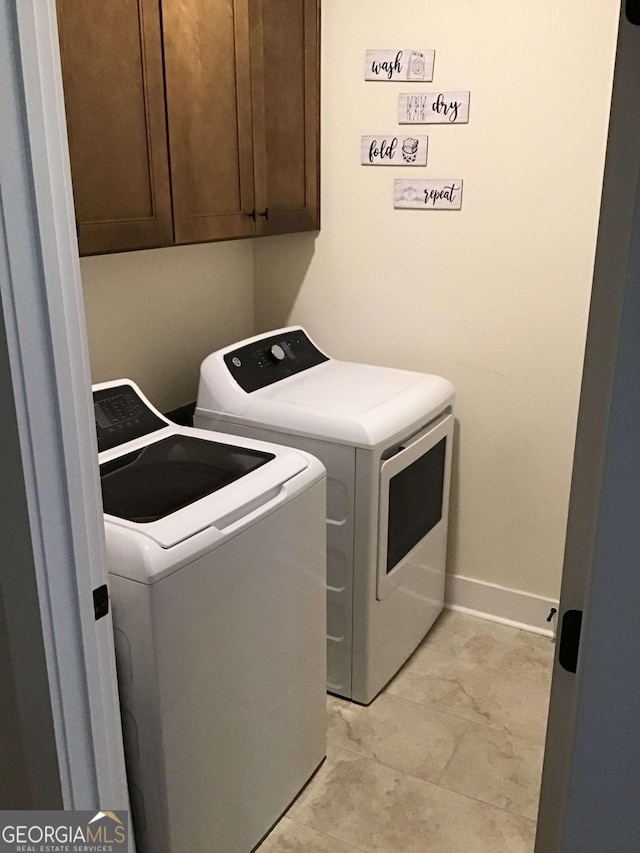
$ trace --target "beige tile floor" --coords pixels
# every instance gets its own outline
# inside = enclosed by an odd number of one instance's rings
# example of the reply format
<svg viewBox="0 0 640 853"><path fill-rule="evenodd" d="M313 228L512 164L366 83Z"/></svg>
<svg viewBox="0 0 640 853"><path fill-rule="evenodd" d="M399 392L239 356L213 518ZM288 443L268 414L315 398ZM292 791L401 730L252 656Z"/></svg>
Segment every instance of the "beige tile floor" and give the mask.
<svg viewBox="0 0 640 853"><path fill-rule="evenodd" d="M506 853L530 853L533 849L554 645L549 639L452 611L445 611L415 654L384 691L368 708L328 696L328 753L326 762L295 804L258 849L258 853Z"/></svg>

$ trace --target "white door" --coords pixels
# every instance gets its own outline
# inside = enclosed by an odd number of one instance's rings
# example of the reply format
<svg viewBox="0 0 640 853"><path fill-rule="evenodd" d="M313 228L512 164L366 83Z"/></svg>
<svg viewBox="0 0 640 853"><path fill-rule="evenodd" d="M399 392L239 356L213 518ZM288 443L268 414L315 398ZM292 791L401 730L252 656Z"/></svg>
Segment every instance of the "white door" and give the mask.
<svg viewBox="0 0 640 853"><path fill-rule="evenodd" d="M574 465L560 610L558 651L554 671L536 847L536 853L636 853L640 848L640 3L630 0L622 5L600 221Z"/></svg>
<svg viewBox="0 0 640 853"><path fill-rule="evenodd" d="M0 147L0 287L5 411L10 411L15 429L21 494L15 498L24 501L26 524L24 539L35 596L27 617L38 619L46 674L39 694L48 700L55 756L60 777L57 798L66 809L127 809L127 798L110 615L99 618L94 614L94 592L107 582L103 559L104 536L97 469L97 451L90 405L90 383L66 135L54 0L0 0L0 114L2 118L2 141ZM27 659L11 673L16 686L14 710L21 723L23 740L43 738L37 725L40 715L21 685L33 662ZM2 574L3 614L9 645L13 640L16 611L7 595L13 592L5 582L13 566ZM35 797L31 808L56 807ZM2 450L6 452L9 440L3 435ZM37 748L27 742L27 754Z"/></svg>

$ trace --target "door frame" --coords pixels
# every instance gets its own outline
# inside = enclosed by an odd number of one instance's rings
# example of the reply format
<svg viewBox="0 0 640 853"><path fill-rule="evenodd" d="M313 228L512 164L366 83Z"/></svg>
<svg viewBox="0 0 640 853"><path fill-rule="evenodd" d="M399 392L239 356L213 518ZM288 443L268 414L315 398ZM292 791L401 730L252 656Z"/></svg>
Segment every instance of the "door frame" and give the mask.
<svg viewBox="0 0 640 853"><path fill-rule="evenodd" d="M615 851L621 853L640 849L640 812L637 805L640 758L640 639L638 607L640 600L640 526L636 518L640 499L640 183L640 111L636 97L640 87L640 28L627 21L624 2L621 10L600 217L576 442L558 626L569 609L583 612L576 674L566 671L555 658L535 853Z"/></svg>
<svg viewBox="0 0 640 853"><path fill-rule="evenodd" d="M0 163L0 289L11 381L8 405L15 410L30 536L31 567L38 596L33 608L41 626L62 800L65 809L128 808L110 615L95 622L92 590L105 583L104 536L97 466L97 450L91 410L91 387L72 194L54 0L1 0L0 11L0 107L4 119ZM18 709L28 752L33 720L17 683ZM16 636L12 629L13 611L7 614L9 642ZM26 675L13 664L17 682Z"/></svg>

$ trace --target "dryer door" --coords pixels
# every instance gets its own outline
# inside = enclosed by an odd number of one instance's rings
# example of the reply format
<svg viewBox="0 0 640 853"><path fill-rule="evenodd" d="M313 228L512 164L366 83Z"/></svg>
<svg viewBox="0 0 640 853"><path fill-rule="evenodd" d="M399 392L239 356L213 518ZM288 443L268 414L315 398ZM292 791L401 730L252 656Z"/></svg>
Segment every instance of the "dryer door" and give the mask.
<svg viewBox="0 0 640 853"><path fill-rule="evenodd" d="M449 414L442 417L400 447L394 455L382 463L380 477L379 530L377 572L377 599L381 599L415 572L427 573L430 578L427 588L436 596L443 596L444 583L453 429L454 417Z"/></svg>

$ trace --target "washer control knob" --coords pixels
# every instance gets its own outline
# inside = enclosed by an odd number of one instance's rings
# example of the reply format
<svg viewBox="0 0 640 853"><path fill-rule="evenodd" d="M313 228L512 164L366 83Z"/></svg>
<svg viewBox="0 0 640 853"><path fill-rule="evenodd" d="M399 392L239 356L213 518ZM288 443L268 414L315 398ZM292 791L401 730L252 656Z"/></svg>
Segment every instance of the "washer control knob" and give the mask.
<svg viewBox="0 0 640 853"><path fill-rule="evenodd" d="M273 344L270 348L270 354L273 359L278 362L282 361L286 356L286 354L282 346L278 344Z"/></svg>

